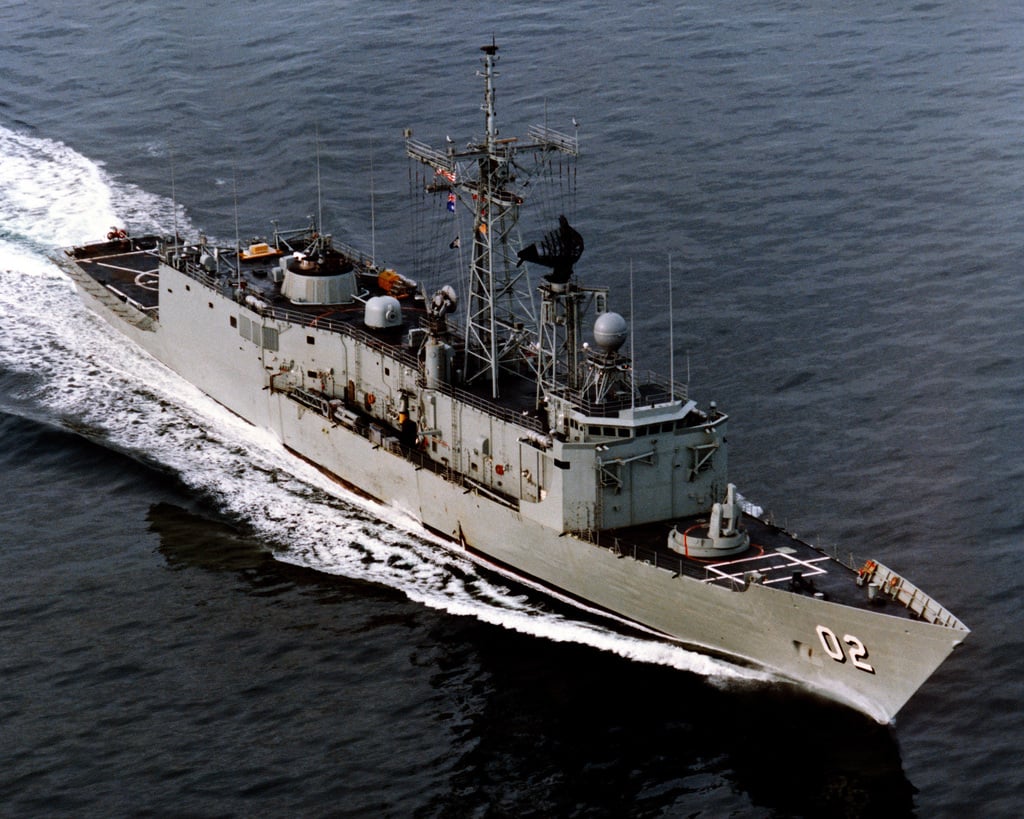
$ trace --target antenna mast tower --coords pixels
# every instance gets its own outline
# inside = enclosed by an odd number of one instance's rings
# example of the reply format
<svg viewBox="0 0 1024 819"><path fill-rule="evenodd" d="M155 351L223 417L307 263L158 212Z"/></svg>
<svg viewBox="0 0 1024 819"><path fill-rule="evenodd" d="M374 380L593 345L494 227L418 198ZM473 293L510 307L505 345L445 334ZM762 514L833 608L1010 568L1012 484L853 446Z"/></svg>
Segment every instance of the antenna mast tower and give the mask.
<svg viewBox="0 0 1024 819"><path fill-rule="evenodd" d="M543 126L532 126L524 143L515 138L499 138L496 125L494 80L498 48L494 43L481 47L483 68L478 73L484 80L484 101L485 129L482 141L469 143L465 151L456 151L452 143L442 152L408 137L406 144L408 156L434 168L436 184L431 188L453 194L474 215L466 318L464 382L488 381L494 399L500 396L500 370L521 371L525 368L536 370L536 317L528 267L517 255L520 210L524 204L523 191L533 178L551 170L552 156L557 153L574 158L577 154L577 139Z"/></svg>

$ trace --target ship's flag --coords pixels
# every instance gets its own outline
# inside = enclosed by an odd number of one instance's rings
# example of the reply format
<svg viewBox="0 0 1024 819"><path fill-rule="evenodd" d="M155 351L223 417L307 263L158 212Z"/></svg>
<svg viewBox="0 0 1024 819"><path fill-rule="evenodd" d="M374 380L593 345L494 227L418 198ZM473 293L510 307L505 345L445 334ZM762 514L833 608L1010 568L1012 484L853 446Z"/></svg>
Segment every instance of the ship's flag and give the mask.
<svg viewBox="0 0 1024 819"><path fill-rule="evenodd" d="M447 203L447 211L454 213L456 209L456 197L454 193L449 193Z"/></svg>
<svg viewBox="0 0 1024 819"><path fill-rule="evenodd" d="M450 171L446 169L440 168L442 169L436 169L436 173L448 181L449 183L454 184L456 180L456 175L454 171Z"/></svg>

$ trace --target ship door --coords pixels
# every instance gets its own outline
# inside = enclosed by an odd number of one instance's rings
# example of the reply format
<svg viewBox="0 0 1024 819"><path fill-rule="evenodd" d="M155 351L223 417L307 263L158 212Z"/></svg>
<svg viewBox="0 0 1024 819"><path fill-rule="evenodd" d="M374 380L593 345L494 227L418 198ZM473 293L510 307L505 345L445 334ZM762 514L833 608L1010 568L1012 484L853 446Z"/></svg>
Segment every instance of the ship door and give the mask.
<svg viewBox="0 0 1024 819"><path fill-rule="evenodd" d="M530 502L539 502L542 482L542 467L543 457L541 452L532 446L520 443L520 482L519 495L521 499Z"/></svg>

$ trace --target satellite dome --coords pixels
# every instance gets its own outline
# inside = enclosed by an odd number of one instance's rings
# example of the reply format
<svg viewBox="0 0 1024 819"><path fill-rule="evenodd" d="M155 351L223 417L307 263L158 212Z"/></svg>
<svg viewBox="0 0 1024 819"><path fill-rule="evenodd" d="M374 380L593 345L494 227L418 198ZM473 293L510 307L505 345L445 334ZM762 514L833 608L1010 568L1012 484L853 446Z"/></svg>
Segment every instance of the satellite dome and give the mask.
<svg viewBox="0 0 1024 819"><path fill-rule="evenodd" d="M620 314L613 312L605 312L597 318L594 325L593 334L596 345L604 352L613 352L619 349L625 341L628 335L628 325L626 321Z"/></svg>

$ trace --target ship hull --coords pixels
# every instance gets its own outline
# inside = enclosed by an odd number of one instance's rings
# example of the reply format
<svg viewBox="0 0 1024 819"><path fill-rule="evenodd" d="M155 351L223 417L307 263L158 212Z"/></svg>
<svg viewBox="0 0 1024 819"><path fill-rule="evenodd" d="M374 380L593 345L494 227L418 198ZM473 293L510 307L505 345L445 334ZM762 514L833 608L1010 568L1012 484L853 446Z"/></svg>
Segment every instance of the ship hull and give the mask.
<svg viewBox="0 0 1024 819"><path fill-rule="evenodd" d="M682 646L764 670L861 711L881 722L888 722L961 641L964 635L941 626L841 605L756 584L733 590L621 555L569 534L554 531L478 494L456 489L442 477L353 435L337 434L319 416L284 405L278 408L283 422L277 432L286 446L364 492L417 518L423 525L484 558L564 595L654 632ZM862 664L872 666L869 672L855 665L846 646L841 661L825 653L818 628L825 628L840 641L851 634L868 649Z"/></svg>
<svg viewBox="0 0 1024 819"><path fill-rule="evenodd" d="M483 562L493 563L566 596L587 602L588 609L606 612L682 646L752 666L858 710L881 722L888 722L967 634L961 629L851 607L754 583L731 587L704 582L675 571L624 556L525 515L521 509L453 484L444 474L423 467L371 439L352 432L267 386L270 366L235 334L214 330L240 309L232 299L199 287L196 282L168 267L162 267L159 323L120 302L71 263L64 263L87 303L123 333L217 401L255 425L273 430L284 446L362 492L401 510Z"/></svg>

